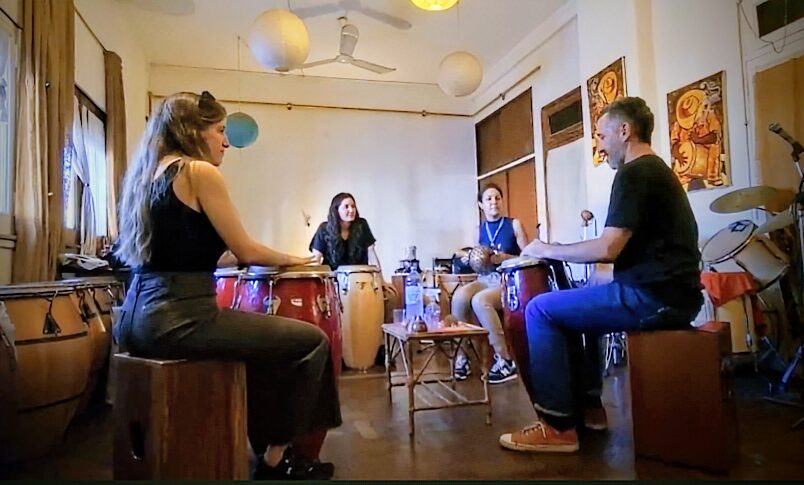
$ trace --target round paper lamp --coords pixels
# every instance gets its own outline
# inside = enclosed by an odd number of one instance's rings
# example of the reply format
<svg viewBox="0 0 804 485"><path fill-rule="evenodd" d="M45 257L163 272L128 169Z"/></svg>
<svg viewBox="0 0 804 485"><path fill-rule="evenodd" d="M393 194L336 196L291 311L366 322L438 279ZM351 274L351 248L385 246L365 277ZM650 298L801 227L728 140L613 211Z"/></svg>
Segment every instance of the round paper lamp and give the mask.
<svg viewBox="0 0 804 485"><path fill-rule="evenodd" d="M460 51L451 53L443 59L439 67L438 76L438 84L442 91L450 95L458 97L469 95L475 91L479 86L482 80L483 72L481 64L476 57L467 52Z"/></svg>
<svg viewBox="0 0 804 485"><path fill-rule="evenodd" d="M302 20L290 11L281 9L272 9L264 12L255 20L248 34L248 44L252 53L258 62L265 67L280 72L286 72L302 65L309 55L309 37L308 32Z"/></svg>
<svg viewBox="0 0 804 485"><path fill-rule="evenodd" d="M244 148L254 143L258 137L259 129L255 120L250 116L242 112L238 112L228 115L226 126L226 135L231 146L238 148Z"/></svg>

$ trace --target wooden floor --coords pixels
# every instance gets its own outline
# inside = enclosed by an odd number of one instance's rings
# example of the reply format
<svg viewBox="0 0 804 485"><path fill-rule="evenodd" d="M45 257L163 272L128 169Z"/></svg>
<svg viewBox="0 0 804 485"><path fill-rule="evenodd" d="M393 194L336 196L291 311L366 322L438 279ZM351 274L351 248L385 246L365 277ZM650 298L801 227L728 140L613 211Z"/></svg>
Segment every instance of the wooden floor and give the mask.
<svg viewBox="0 0 804 485"><path fill-rule="evenodd" d="M604 381L604 402L609 414L611 429L607 432L589 432L582 437L580 453L567 455L527 454L503 450L497 443L498 436L528 423L534 416L519 380L492 387L493 413L492 426L485 425L483 408L465 408L417 413L415 439L408 436L407 395L403 387L394 389L394 405L389 404L381 369L374 369L367 374L347 372L341 380L340 386L344 425L330 432L321 457L336 464L336 479L634 479L720 478L765 480L772 479L800 479L804 477L804 429L789 431L790 425L804 415L804 409L771 404L761 398L766 389L764 381L750 375L738 378L738 400L741 449L741 463L729 475L717 475L633 457L627 378L627 369L619 369ZM107 407L94 415L76 420L69 429L62 445L47 457L0 468L0 479L112 479L112 409ZM690 440L695 440L695 429L688 429Z"/></svg>

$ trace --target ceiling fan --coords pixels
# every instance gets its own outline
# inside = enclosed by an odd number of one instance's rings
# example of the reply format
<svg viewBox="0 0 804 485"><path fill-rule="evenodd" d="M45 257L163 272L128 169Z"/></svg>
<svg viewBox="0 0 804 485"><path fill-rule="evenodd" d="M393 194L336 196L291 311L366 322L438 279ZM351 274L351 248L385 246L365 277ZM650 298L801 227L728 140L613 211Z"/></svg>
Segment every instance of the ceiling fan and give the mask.
<svg viewBox="0 0 804 485"><path fill-rule="evenodd" d="M387 24L398 29L407 30L411 28L412 24L406 20L396 16L368 7L362 5L361 0L340 0L336 3L315 6L298 8L292 8L293 13L301 18L309 18L333 13L346 12L358 12L373 19Z"/></svg>
<svg viewBox="0 0 804 485"><path fill-rule="evenodd" d="M339 53L336 57L330 59L320 60L304 64L299 68L304 69L332 63L336 63L350 64L373 72L379 74L383 74L395 71L397 69L387 67L363 60L354 58L352 55L359 37L359 31L355 25L348 23L347 17L339 17L342 26L341 31Z"/></svg>

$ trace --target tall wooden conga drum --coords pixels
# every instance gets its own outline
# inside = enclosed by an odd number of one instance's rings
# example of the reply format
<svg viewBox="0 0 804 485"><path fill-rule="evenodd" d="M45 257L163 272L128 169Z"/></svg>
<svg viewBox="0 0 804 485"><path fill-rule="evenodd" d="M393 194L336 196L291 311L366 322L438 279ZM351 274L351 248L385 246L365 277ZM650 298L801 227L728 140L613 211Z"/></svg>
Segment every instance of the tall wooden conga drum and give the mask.
<svg viewBox="0 0 804 485"><path fill-rule="evenodd" d="M242 277L238 289L235 309L281 316L296 319L317 326L323 330L329 338L331 355L336 379L341 374L342 338L340 305L335 287L335 275L328 266L323 266L295 266L283 268L251 266ZM300 454L309 459L317 459L328 431L323 430L311 433L294 441L294 446Z"/></svg>
<svg viewBox="0 0 804 485"><path fill-rule="evenodd" d="M4 441L0 447L0 461L14 461L43 455L60 442L87 385L93 358L93 345L88 327L74 303L74 289L50 282L41 284L12 285L0 287L0 300L4 303L9 321L13 327L16 356L15 372L16 414L10 440Z"/></svg>
<svg viewBox="0 0 804 485"><path fill-rule="evenodd" d="M342 317L343 347L343 359L346 366L355 369L366 370L374 364L379 349L382 343L382 325L384 317L384 306L382 282L378 268L370 265L345 265L337 268L335 272L337 278L339 294L343 309Z"/></svg>
<svg viewBox="0 0 804 485"><path fill-rule="evenodd" d="M523 382L529 395L533 396L529 375L529 353L527 332L525 318L525 309L529 301L536 296L557 288L554 276L547 261L525 256L505 260L497 269L502 275L502 303L504 315L503 324L504 335L508 346L513 356Z"/></svg>

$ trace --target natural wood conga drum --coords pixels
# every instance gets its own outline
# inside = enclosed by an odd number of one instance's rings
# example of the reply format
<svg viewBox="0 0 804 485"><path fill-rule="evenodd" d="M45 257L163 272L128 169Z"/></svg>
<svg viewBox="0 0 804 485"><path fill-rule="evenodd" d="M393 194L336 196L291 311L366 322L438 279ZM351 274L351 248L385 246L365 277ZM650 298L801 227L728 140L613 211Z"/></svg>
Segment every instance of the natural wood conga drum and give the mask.
<svg viewBox="0 0 804 485"><path fill-rule="evenodd" d="M385 315L382 282L378 267L367 265L345 265L337 268L335 272L337 276L340 298L343 308L342 322L343 350L343 360L347 367L364 371L373 366L379 349L382 343L382 325Z"/></svg>
<svg viewBox="0 0 804 485"><path fill-rule="evenodd" d="M0 301L4 301L9 319L14 329L14 345L16 349L16 416L10 441L5 441L0 449L0 461L13 461L42 455L60 442L88 382L93 356L93 346L87 324L83 321L71 295L76 290L52 283L11 285L0 288Z"/></svg>

